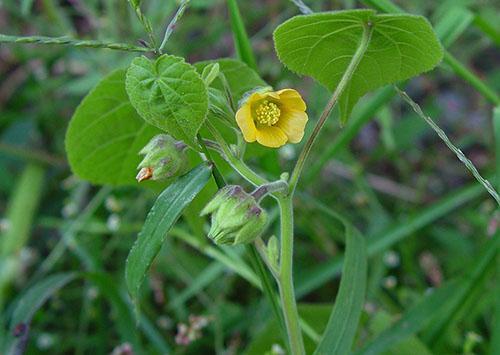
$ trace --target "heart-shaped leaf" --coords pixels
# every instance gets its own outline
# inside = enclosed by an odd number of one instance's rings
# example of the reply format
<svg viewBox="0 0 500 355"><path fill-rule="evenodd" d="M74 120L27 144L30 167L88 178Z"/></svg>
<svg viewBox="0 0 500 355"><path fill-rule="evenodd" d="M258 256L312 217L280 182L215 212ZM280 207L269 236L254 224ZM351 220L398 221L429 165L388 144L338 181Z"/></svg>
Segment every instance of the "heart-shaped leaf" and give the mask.
<svg viewBox="0 0 500 355"><path fill-rule="evenodd" d="M160 133L158 129L148 124L139 116L131 105L125 89L125 70L117 70L106 77L86 96L73 115L68 128L65 141L68 158L72 171L80 177L96 184L127 185L138 185L135 179L137 166L142 158L137 154L141 149L154 135Z"/></svg>
<svg viewBox="0 0 500 355"><path fill-rule="evenodd" d="M126 80L126 89L132 104L145 121L163 130L194 148L197 148L196 136L206 117L208 108L208 95L206 85L194 67L185 62L183 58L167 55L163 55L154 62L143 56L134 59L127 71Z"/></svg>
<svg viewBox="0 0 500 355"><path fill-rule="evenodd" d="M407 79L432 69L440 62L443 56L443 49L430 24L424 17L404 14L377 14L372 10L350 10L346 11L329 12L298 16L292 18L279 26L274 33L275 46L280 59L291 71L311 76L331 90L336 88L350 63L361 42L365 28L370 27L370 33L368 46L354 72L350 81L339 100L341 120L345 122L357 101L366 93L382 86Z"/></svg>

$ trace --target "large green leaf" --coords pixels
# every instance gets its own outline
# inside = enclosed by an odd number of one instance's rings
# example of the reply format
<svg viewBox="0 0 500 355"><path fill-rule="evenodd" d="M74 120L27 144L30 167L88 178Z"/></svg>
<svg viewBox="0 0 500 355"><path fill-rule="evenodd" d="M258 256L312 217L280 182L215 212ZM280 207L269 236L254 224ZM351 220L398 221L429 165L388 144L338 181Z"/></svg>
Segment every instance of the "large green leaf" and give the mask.
<svg viewBox="0 0 500 355"><path fill-rule="evenodd" d="M321 340L314 354L346 354L350 353L352 344L357 330L362 309L364 304L367 273L367 255L364 237L349 223L340 217L345 226L346 232L346 244L345 259L340 286L328 323Z"/></svg>
<svg viewBox="0 0 500 355"><path fill-rule="evenodd" d="M149 123L163 130L194 148L198 147L196 140L196 136L206 117L208 108L208 93L205 83L194 67L187 63L181 58L168 55L163 55L154 62L143 56L134 59L127 71L126 80L126 89L132 104L140 115Z"/></svg>
<svg viewBox="0 0 500 355"><path fill-rule="evenodd" d="M226 58L222 59L198 62L198 63L193 64L200 74L206 66L213 63L218 63L220 67L220 71L225 77L232 95L236 103L240 100L245 93L257 87L267 86L267 84L256 72L244 63L238 60ZM217 78L211 85L211 86L220 90L224 89L220 78Z"/></svg>
<svg viewBox="0 0 500 355"><path fill-rule="evenodd" d="M129 254L127 260L125 273L126 281L129 292L134 300L136 300L139 292L140 287L151 264L160 250L168 232L185 208L203 188L209 180L211 170L207 165L202 164L177 180L160 194L148 215L140 233Z"/></svg>
<svg viewBox="0 0 500 355"><path fill-rule="evenodd" d="M275 46L280 59L291 71L311 76L331 90L336 88L350 63L361 42L365 30L371 34L367 48L355 70L350 81L339 100L341 119L345 122L357 101L366 93L384 85L404 80L430 70L440 62L443 56L443 50L430 24L424 17L404 14L386 14L378 15L374 10L350 10L346 11L329 12L298 16L292 18L279 26L274 33Z"/></svg>
<svg viewBox="0 0 500 355"><path fill-rule="evenodd" d="M136 168L141 159L138 153L141 149L154 135L160 133L158 129L146 123L136 112L130 103L125 88L125 70L117 70L106 77L86 96L73 115L66 134L66 149L70 165L74 173L80 177L96 184L127 185L136 185L135 176L137 172Z"/></svg>

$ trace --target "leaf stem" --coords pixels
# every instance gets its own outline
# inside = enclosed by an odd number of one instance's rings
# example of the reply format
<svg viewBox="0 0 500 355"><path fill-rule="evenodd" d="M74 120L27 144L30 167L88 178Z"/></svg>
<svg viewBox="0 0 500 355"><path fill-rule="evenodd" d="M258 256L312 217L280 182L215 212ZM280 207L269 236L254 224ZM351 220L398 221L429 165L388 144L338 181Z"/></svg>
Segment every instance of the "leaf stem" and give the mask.
<svg viewBox="0 0 500 355"><path fill-rule="evenodd" d="M373 27L371 21L365 24L361 41L348 66L340 81L330 99L326 105L313 131L301 152L291 176L290 183L290 189L292 196L294 192L304 166L306 160L311 150L314 143L335 105L349 83L356 69L367 49L370 41Z"/></svg>
<svg viewBox="0 0 500 355"><path fill-rule="evenodd" d="M224 139L215 127L207 119L206 125L210 132L212 134L222 150L223 151L225 160L245 179L252 184L257 187L269 183L267 180L256 173L245 164L242 160L235 156L235 155Z"/></svg>
<svg viewBox="0 0 500 355"><path fill-rule="evenodd" d="M170 22L166 29L163 40L159 48L159 52L162 53L172 33L176 26L179 19L181 18L189 4L190 0L183 0L180 5L176 13L173 18Z"/></svg>
<svg viewBox="0 0 500 355"><path fill-rule="evenodd" d="M268 195L277 192L284 192L288 191L288 184L286 181L282 180L277 180L260 186L255 189L251 194L255 199L258 202L263 198Z"/></svg>
<svg viewBox="0 0 500 355"><path fill-rule="evenodd" d="M280 257L279 278L277 279L280 293L281 303L289 340L289 343L292 355L304 355L305 351L302 334L300 327L298 311L295 296L293 278L293 204L291 195L282 195L277 198L280 210L281 220Z"/></svg>
<svg viewBox="0 0 500 355"><path fill-rule="evenodd" d="M203 140L200 134L197 135L199 143L202 149L202 151L206 158L212 166L213 167L212 172L212 174L216 183L217 187L220 189L226 185L226 183L223 176L220 172L215 163L205 143L205 140Z"/></svg>

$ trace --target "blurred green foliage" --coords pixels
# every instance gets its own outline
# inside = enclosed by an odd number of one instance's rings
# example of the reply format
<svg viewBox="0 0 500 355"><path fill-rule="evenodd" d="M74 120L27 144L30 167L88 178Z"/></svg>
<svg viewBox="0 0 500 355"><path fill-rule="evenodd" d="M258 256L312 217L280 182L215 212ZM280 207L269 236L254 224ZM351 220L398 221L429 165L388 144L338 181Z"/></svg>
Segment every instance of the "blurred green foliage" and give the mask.
<svg viewBox="0 0 500 355"><path fill-rule="evenodd" d="M39 299L49 287L48 301L32 318L27 345L27 354L104 353L124 351L128 342L138 352L157 354L242 353L261 354L282 341L269 304L260 292L258 275L241 248L215 248L205 237L206 227L198 212L216 189L211 181L171 232L143 287L140 324L137 329L132 306L126 294L124 277L125 259L158 193L147 188L97 188L71 175L64 150L64 137L71 116L84 95L104 76L129 64L136 54L114 50L0 43L0 315L0 346L12 341L12 319L16 314L17 300L30 289ZM383 349L387 354L454 354L459 353L494 354L500 350L500 318L498 270L498 217L495 204L427 125L395 97L392 88L383 88L361 100L345 129L338 129L338 113L327 123L305 171L296 208L296 286L300 299L302 316L312 328L305 341L312 344L326 325L331 305L337 292L345 247L343 226L332 217L332 211L351 221L366 238L369 264L365 306L354 347L359 350L388 333L397 322L411 318L421 308L428 314L411 333L396 333L397 339ZM500 25L497 19L500 7L496 1L453 0L449 1L403 0L394 2L407 12L428 16L449 53L439 68L406 84L406 90L433 118L486 176L492 177L498 168L500 132L492 114L500 91ZM0 3L0 34L65 37L140 45L148 36L125 0L5 0ZM271 33L277 25L299 12L290 0L237 1L258 68L266 82L278 88L295 87L307 98L309 116L315 120L328 98L328 92L310 79L299 78L282 67L275 56ZM167 43L166 53L185 57L189 62L237 56L225 0L193 0ZM278 151L266 152L260 147L248 146L251 165L271 175L291 168L299 148L291 144ZM179 6L176 1L142 0L143 13L149 18L158 39ZM360 7L391 8L390 1L318 0L306 2L314 11ZM179 345L179 324L194 325L200 316L209 323L190 345ZM428 309L427 292L441 286L456 289L446 307ZM70 276L76 278L60 289L53 284ZM271 223L268 234L277 234L277 226Z"/></svg>

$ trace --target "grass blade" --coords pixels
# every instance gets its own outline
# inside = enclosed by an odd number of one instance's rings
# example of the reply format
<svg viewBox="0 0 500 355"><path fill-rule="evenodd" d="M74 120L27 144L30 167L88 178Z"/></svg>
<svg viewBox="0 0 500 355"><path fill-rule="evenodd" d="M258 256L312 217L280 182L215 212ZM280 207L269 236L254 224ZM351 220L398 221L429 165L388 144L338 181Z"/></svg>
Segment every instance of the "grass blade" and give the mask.
<svg viewBox="0 0 500 355"><path fill-rule="evenodd" d="M410 309L395 323L391 327L380 334L372 341L354 354L359 355L372 355L384 353L396 344L404 340L413 334L424 328L432 319L441 308L445 306L448 301L458 289L458 281L456 280L442 287L426 297L420 302Z"/></svg>
<svg viewBox="0 0 500 355"><path fill-rule="evenodd" d="M342 277L338 294L326 328L321 340L314 354L349 354L356 333L364 302L365 296L367 273L367 255L364 237L349 223L342 219L346 232L346 243L345 260L342 272Z"/></svg>
<svg viewBox="0 0 500 355"><path fill-rule="evenodd" d="M124 299L117 288L115 280L109 275L101 272L97 272L93 273L88 273L84 274L85 278L89 280L92 284L98 288L100 292L108 301L113 309L114 319L118 333L119 333L123 342L128 342L133 346L134 352L141 353L142 351L141 344L135 326L135 321L133 313L131 312L132 308Z"/></svg>
<svg viewBox="0 0 500 355"><path fill-rule="evenodd" d="M254 56L249 38L246 32L242 18L238 7L237 0L227 0L228 7L230 16L231 26L234 38L234 41L238 58L244 62L253 69L257 69L256 61Z"/></svg>
<svg viewBox="0 0 500 355"><path fill-rule="evenodd" d="M211 170L207 165L202 164L177 180L163 191L158 198L148 215L142 229L127 258L125 274L128 290L135 303L138 297L140 287L151 264L160 250L169 230L179 217L183 210L194 198L199 193L209 180L211 174Z"/></svg>
<svg viewBox="0 0 500 355"><path fill-rule="evenodd" d="M21 266L21 262L19 256L21 249L25 247L29 239L33 220L36 214L41 198L44 186L45 174L45 168L35 163L29 163L24 169L14 190L11 195L7 211L5 216L8 226L4 233L0 233L0 310L2 309L6 292L12 282L18 275Z"/></svg>
<svg viewBox="0 0 500 355"><path fill-rule="evenodd" d="M367 237L368 243L367 249L369 258L389 248L412 234L422 228L430 224L461 206L480 196L485 192L481 185L473 185L452 193L424 210L405 223L396 223L382 232L372 236ZM298 297L303 296L319 287L332 278L336 276L340 273L343 262L343 258L335 258L308 270L299 276L297 291ZM318 210L328 215L332 215L333 211L327 206L309 197L302 195L301 198L308 202Z"/></svg>
<svg viewBox="0 0 500 355"><path fill-rule="evenodd" d="M24 327L28 333L28 328L34 315L44 304L51 296L68 283L76 278L77 273L61 273L49 276L38 282L31 287L20 296L16 302L10 322L9 333L6 340L5 354L15 354L22 350L28 340L27 333L20 336L16 339L13 335L14 329L20 326Z"/></svg>
<svg viewBox="0 0 500 355"><path fill-rule="evenodd" d="M489 268L496 265L496 258L500 242L500 234L497 233L492 239L487 242L482 251L475 259L475 263L469 267L465 269L467 274L465 275L458 291L454 293L453 297L448 298L447 306L440 311L436 316L436 320L432 322L432 326L423 334L422 339L428 344L432 344L433 347L438 346L440 341L445 334L447 329L454 323L455 316L461 309L470 294L474 291L475 287L480 287L482 276L486 274Z"/></svg>

